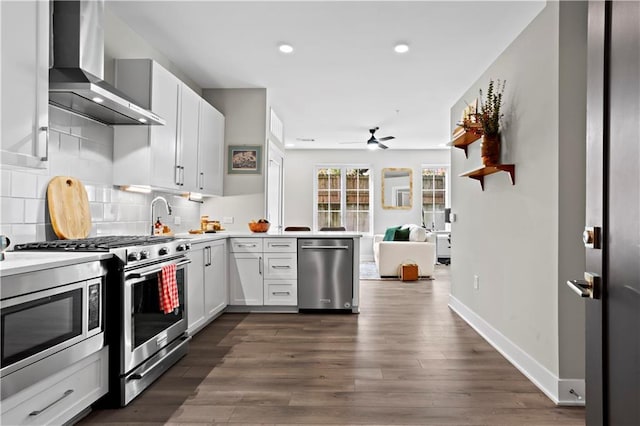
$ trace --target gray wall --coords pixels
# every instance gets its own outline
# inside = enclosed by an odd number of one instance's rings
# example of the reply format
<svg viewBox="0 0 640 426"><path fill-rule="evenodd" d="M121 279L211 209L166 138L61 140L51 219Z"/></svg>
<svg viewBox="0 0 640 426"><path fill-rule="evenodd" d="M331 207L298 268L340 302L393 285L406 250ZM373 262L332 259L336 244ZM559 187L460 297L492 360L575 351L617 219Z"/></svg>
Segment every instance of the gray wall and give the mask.
<svg viewBox="0 0 640 426"><path fill-rule="evenodd" d="M222 225L227 229L244 231L248 230L247 223L251 220L255 220L265 217L265 168L267 120L268 109L267 104L267 89L205 89L202 94L205 99L225 115L225 137L224 196L206 200L202 209L203 214L209 215L210 219L221 220L225 217L233 217L233 223L226 223ZM262 169L260 174L228 174L228 149L229 145L257 145L262 147Z"/></svg>
<svg viewBox="0 0 640 426"><path fill-rule="evenodd" d="M580 243L580 230L584 223L585 80L584 61L586 45L584 3L549 3L541 13L485 72L451 109L451 129L458 120L466 102L478 97L478 88L486 89L489 78L506 80L502 162L516 164L516 185L512 186L506 173L486 177L484 193L476 181L466 178L453 178L452 183L452 212L457 213L457 222L452 224L452 295L557 377L584 378L584 313L580 299L570 296L562 282L581 275L584 268L584 251ZM470 145L468 160L461 150L451 150L452 177L480 165L480 141ZM473 288L473 275L479 275L479 291Z"/></svg>

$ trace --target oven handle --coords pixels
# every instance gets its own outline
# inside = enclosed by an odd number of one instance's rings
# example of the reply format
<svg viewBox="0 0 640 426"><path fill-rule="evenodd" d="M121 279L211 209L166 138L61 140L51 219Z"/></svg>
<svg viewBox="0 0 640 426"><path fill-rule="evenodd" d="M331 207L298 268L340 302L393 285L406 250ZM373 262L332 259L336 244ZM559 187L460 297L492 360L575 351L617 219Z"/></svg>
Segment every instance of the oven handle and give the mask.
<svg viewBox="0 0 640 426"><path fill-rule="evenodd" d="M150 275L156 274L162 271L162 268L155 268L151 270L141 273L135 273L135 272L128 275L127 274L126 280L135 279L146 277ZM184 260L176 264L177 268L188 264L191 263L191 260L187 259Z"/></svg>
<svg viewBox="0 0 640 426"><path fill-rule="evenodd" d="M140 373L133 374L126 380L143 380L146 375L152 371L161 363L168 357L183 346L183 343L174 348L169 352L155 362L149 367L144 371ZM191 340L191 336L185 336L181 337L182 342Z"/></svg>

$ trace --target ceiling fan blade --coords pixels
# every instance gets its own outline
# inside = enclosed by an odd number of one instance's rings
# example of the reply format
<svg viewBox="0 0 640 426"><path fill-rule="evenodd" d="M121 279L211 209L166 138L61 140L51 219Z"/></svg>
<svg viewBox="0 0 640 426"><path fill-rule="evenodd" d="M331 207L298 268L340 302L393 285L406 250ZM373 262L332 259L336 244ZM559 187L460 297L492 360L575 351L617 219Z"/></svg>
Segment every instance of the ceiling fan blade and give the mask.
<svg viewBox="0 0 640 426"><path fill-rule="evenodd" d="M385 145L381 143L378 143L379 149L387 149L389 148Z"/></svg>
<svg viewBox="0 0 640 426"><path fill-rule="evenodd" d="M391 140L396 138L393 136L386 136L388 137L377 138L378 141L386 141Z"/></svg>

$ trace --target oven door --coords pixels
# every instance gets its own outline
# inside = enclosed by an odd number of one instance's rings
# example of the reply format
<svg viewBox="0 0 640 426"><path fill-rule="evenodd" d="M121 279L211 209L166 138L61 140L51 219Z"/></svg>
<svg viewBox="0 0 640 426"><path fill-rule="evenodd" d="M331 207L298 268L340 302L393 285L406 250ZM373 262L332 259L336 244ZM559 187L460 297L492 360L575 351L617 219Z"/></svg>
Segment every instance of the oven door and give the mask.
<svg viewBox="0 0 640 426"><path fill-rule="evenodd" d="M4 300L0 303L1 353L1 373L3 377L13 372L80 342L90 337L103 332L102 291L102 279L83 281Z"/></svg>
<svg viewBox="0 0 640 426"><path fill-rule="evenodd" d="M124 313L124 321L121 374L125 374L130 371L177 338L183 335L187 328L186 305L185 291L187 283L187 270L186 265L191 262L185 257L137 269L125 271L125 280L123 289ZM160 309L159 276L163 266L176 263L176 278L178 290L179 306L171 313L166 314Z"/></svg>

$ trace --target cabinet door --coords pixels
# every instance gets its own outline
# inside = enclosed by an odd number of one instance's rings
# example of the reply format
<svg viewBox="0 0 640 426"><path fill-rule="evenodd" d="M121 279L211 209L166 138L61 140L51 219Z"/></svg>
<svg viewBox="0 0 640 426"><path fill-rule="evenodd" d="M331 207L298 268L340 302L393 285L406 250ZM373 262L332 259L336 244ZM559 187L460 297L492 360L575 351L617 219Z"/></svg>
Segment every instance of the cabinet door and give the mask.
<svg viewBox="0 0 640 426"><path fill-rule="evenodd" d="M208 259L204 261L208 261L208 265L205 269L205 286L204 290L205 308L205 314L209 319L223 310L228 305L228 297L226 273L226 250L224 242L214 242L209 247Z"/></svg>
<svg viewBox="0 0 640 426"><path fill-rule="evenodd" d="M206 101L201 100L200 107L200 121L198 145L198 176L197 174L199 192L209 195L222 195L223 179L224 139L224 116Z"/></svg>
<svg viewBox="0 0 640 426"><path fill-rule="evenodd" d="M186 256L192 261L188 266L187 301L187 320L188 332L191 333L203 324L205 320L204 289L205 283L205 268L207 253L207 249L201 245L197 245Z"/></svg>
<svg viewBox="0 0 640 426"><path fill-rule="evenodd" d="M1 1L0 6L0 60L2 67L0 92L1 96L0 156L2 164L6 164L39 168L45 168L47 159L48 113L49 15L49 2L34 1L16 2Z"/></svg>
<svg viewBox="0 0 640 426"><path fill-rule="evenodd" d="M149 126L151 151L151 163L152 171L150 179L152 185L164 188L177 188L181 178L181 172L177 166L176 159L177 133L179 114L180 89L181 83L176 77L153 61L152 66L152 93L151 100L152 110L167 121L165 126Z"/></svg>
<svg viewBox="0 0 640 426"><path fill-rule="evenodd" d="M181 169L180 183L179 188L187 191L198 191L197 184L198 142L200 96L187 86L182 83L181 94L181 98L179 140L179 145L176 152L176 163Z"/></svg>
<svg viewBox="0 0 640 426"><path fill-rule="evenodd" d="M263 305L263 287L262 264L262 255L257 253L231 253L229 265L230 298L229 305Z"/></svg>

